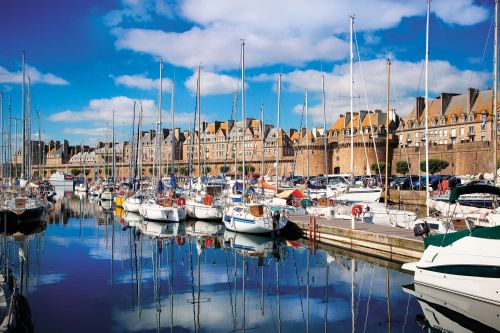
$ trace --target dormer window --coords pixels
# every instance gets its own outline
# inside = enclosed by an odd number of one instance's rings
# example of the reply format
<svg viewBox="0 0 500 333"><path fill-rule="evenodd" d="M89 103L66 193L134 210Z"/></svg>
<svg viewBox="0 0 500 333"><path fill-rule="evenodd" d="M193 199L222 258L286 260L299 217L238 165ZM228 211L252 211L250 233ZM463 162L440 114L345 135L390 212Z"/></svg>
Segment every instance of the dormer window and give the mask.
<svg viewBox="0 0 500 333"><path fill-rule="evenodd" d="M451 123L454 124L456 123L456 118L454 115L451 119Z"/></svg>
<svg viewBox="0 0 500 333"><path fill-rule="evenodd" d="M465 122L465 116L464 114L461 118L461 122Z"/></svg>
<svg viewBox="0 0 500 333"><path fill-rule="evenodd" d="M441 125L445 125L445 120L443 117L441 120Z"/></svg>
<svg viewBox="0 0 500 333"><path fill-rule="evenodd" d="M436 121L434 118L431 123L432 126L435 126L436 125Z"/></svg>
<svg viewBox="0 0 500 333"><path fill-rule="evenodd" d="M468 120L470 121L474 121L474 116L475 115L471 114L468 116Z"/></svg>

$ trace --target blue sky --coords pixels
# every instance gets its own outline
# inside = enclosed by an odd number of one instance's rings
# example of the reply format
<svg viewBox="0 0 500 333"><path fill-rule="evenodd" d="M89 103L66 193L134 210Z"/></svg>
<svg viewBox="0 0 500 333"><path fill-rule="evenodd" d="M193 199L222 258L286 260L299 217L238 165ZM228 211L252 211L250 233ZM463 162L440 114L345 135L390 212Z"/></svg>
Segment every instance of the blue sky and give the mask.
<svg viewBox="0 0 500 333"><path fill-rule="evenodd" d="M164 60L165 91L163 95L164 127L169 126L171 80L175 77L175 110L177 125L184 129L188 128L195 106L196 68L201 62L202 117L210 121L230 119L233 100L232 94L239 86L240 39L246 39L246 116L259 117L260 103L264 104L266 122L276 123L277 98L276 89L277 73L283 72L282 103L282 128L300 127L304 90L309 90L311 123L322 127L321 90L321 70L325 72L327 126L342 113L349 110L348 15L355 15L356 55L355 74L356 108L385 108L385 59L388 55L393 63L391 105L403 116L409 112L417 94L423 94L423 65L425 41L425 1L368 0L346 1L253 0L177 0L96 0L80 1L50 0L42 1L27 0L23 1L4 1L0 6L0 89L4 90L6 111L8 98L12 98L14 115L20 117L21 103L20 71L22 50L26 50L29 76L32 80L32 110L41 110L42 130L49 139L69 139L72 144L83 142L89 144L105 137L106 123L111 124L111 112L115 108L118 139L129 135L133 100L141 101L145 112L145 128L151 127L157 105L160 55ZM434 0L431 5L430 74L430 96L443 92L462 92L469 86L485 89L492 85L492 29L493 1L453 0ZM238 103L239 119L242 105Z"/></svg>

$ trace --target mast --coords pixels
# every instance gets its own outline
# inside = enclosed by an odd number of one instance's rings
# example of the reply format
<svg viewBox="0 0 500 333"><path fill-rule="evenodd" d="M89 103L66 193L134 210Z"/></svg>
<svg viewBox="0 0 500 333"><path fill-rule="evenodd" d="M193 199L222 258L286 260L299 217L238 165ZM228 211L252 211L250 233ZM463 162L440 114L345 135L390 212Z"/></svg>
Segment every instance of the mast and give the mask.
<svg viewBox="0 0 500 333"><path fill-rule="evenodd" d="M264 169L265 157L265 134L264 115L264 107L262 103L261 105L261 135L262 147L261 166L261 177L264 177L264 173L265 173ZM261 189L264 190L264 188Z"/></svg>
<svg viewBox="0 0 500 333"><path fill-rule="evenodd" d="M200 121L201 117L200 94L200 88L201 90L200 83L201 83L200 78L201 71L200 69L201 65L198 65L197 89L197 105L198 125L198 175L200 178L202 174L201 169L201 126Z"/></svg>
<svg viewBox="0 0 500 333"><path fill-rule="evenodd" d="M135 156L135 128L136 108L136 102L134 99L133 108L133 113L132 134L130 148L131 152L130 153L130 161L129 174L129 178L135 179L136 175L136 166L134 166Z"/></svg>
<svg viewBox="0 0 500 333"><path fill-rule="evenodd" d="M26 173L25 178L29 178L31 174L31 95L30 78L29 76L27 77L28 81L27 94L26 100L27 98L27 106L26 108L27 112L26 119L26 136L25 140L27 148L26 169Z"/></svg>
<svg viewBox="0 0 500 333"><path fill-rule="evenodd" d="M385 168L385 194L384 199L385 205L387 208L388 200L388 174L389 164L388 166L389 160L389 124L390 118L389 120L390 104L390 69L391 63L390 59L387 59L387 98L386 131L386 135Z"/></svg>
<svg viewBox="0 0 500 333"><path fill-rule="evenodd" d="M353 51L353 32L354 18L353 14L350 18L350 122L351 126L350 131L350 141L351 145L350 158L350 167L351 181L353 184L354 180L354 136L353 130L354 132L353 107L353 83L354 85L353 78L353 60L354 56Z"/></svg>
<svg viewBox="0 0 500 333"><path fill-rule="evenodd" d="M175 176L175 125L174 120L175 122L174 115L174 102L175 86L175 82L176 81L172 80L172 84L171 103L171 125L172 130L171 149L171 167L172 165L171 174Z"/></svg>
<svg viewBox="0 0 500 333"><path fill-rule="evenodd" d="M9 161L8 166L9 184L11 184L12 174L12 143L11 145L12 137L12 105L11 98L9 98L9 103L8 107L9 111L9 121L8 128L9 128L7 140L7 155L8 159L7 160Z"/></svg>
<svg viewBox="0 0 500 333"><path fill-rule="evenodd" d="M115 178L116 174L115 170L116 166L116 156L115 137L115 111L113 108L112 115L112 178L114 183L116 180Z"/></svg>
<svg viewBox="0 0 500 333"><path fill-rule="evenodd" d="M242 78L242 128L242 143L243 147L242 148L243 152L242 163L242 175L243 181L242 185L243 193L243 202L245 202L246 184L245 179L246 181L246 166L245 161L246 157L245 136L246 125L245 112L245 64L244 51L245 43L243 40L241 44L242 60L242 74L241 72Z"/></svg>
<svg viewBox="0 0 500 333"><path fill-rule="evenodd" d="M310 172L309 153L309 143L310 145L308 131L309 131L308 122L308 93L306 90L305 95L305 106L306 120L305 118L306 126L306 171L306 175L307 185L309 182ZM308 187L308 191L309 193L309 189Z"/></svg>
<svg viewBox="0 0 500 333"><path fill-rule="evenodd" d="M38 167L38 175L41 181L42 179L43 181L43 176L41 173L41 168L43 156L43 147L41 139L41 124L40 113L39 109L37 113L38 123L38 140L39 138L38 146L39 150ZM84 170L84 175L85 173L85 168Z"/></svg>
<svg viewBox="0 0 500 333"><path fill-rule="evenodd" d="M143 111L142 104L142 100L140 103L140 111L138 117L138 124L137 139L136 152L136 156L135 177L139 177L139 181L142 177L142 115ZM140 149L141 151L138 150Z"/></svg>
<svg viewBox="0 0 500 333"><path fill-rule="evenodd" d="M237 179L237 171L238 173L237 166L237 156L238 152L237 141L237 137L238 129L236 125L237 125L237 91L235 91L233 95L233 105L234 121L232 131L231 131L233 135L234 141L233 145L234 151L234 166L235 178L234 176L235 182Z"/></svg>
<svg viewBox="0 0 500 333"><path fill-rule="evenodd" d="M426 31L426 42L425 65L425 126L425 140L426 148L425 146L426 168L426 203L427 203L430 199L429 184L429 140L428 117L429 108L428 93L428 69L429 47L429 28L430 6L431 0L427 0L427 8ZM429 210L429 206L426 204L426 213L427 218L430 214Z"/></svg>
<svg viewBox="0 0 500 333"><path fill-rule="evenodd" d="M162 104L163 82L163 61L161 57L160 60L160 81L159 102L158 130L157 135L159 142L159 150L158 155L159 159L158 172L158 181L162 182L161 181L162 177L162 143L163 139L162 122Z"/></svg>
<svg viewBox="0 0 500 333"><path fill-rule="evenodd" d="M277 117L277 121L276 142L276 146L277 150L276 159L276 187L275 194L279 193L278 192L278 188L279 180L278 182L279 164L279 160L280 152L279 147L280 129L280 118L281 96L281 77L282 75L280 71L278 78L278 100Z"/></svg>
<svg viewBox="0 0 500 333"><path fill-rule="evenodd" d="M21 176L23 179L26 175L26 144L25 140L26 132L26 118L25 120L26 115L26 111L25 98L26 100L25 91L25 51L23 51L22 56L22 157L21 155L22 163ZM16 132L17 134L17 129Z"/></svg>
<svg viewBox="0 0 500 333"><path fill-rule="evenodd" d="M495 22L494 45L494 71L493 75L494 79L493 86L493 108L492 112L493 116L493 166L494 170L493 185L496 186L497 176L498 176L497 167L497 119L497 105L498 83L498 0L495 0Z"/></svg>
<svg viewBox="0 0 500 333"><path fill-rule="evenodd" d="M108 171L109 155L108 136L108 127L109 125L107 121L106 125L105 140L105 151L106 157L104 163L104 170L105 178L108 178Z"/></svg>
<svg viewBox="0 0 500 333"><path fill-rule="evenodd" d="M325 168L325 176L328 184L328 153L327 149L328 141L326 129L326 105L325 84L325 77L323 72L322 74L322 96L323 116L323 123L324 143L324 148Z"/></svg>
<svg viewBox="0 0 500 333"><path fill-rule="evenodd" d="M3 178L5 177L4 172L5 155L4 134L5 136L4 127L4 95L3 91L0 91L0 128L1 133L0 144L0 165L1 163L0 179L3 183Z"/></svg>

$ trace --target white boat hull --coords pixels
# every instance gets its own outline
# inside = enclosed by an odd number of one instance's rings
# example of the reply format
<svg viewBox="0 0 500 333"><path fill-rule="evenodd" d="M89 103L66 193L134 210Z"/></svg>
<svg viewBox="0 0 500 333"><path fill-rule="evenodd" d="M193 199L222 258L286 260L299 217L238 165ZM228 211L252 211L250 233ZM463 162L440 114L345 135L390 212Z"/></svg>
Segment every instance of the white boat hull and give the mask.
<svg viewBox="0 0 500 333"><path fill-rule="evenodd" d="M500 254L498 250L500 245L500 240L466 236L445 247L428 246L419 262L403 265L403 269L414 270L414 282L424 285L472 298L500 306L500 278L498 272L500 268Z"/></svg>
<svg viewBox="0 0 500 333"><path fill-rule="evenodd" d="M190 200L188 200L185 205L184 208L186 212L187 216L197 219L208 220L218 220L222 219L223 215L222 209L220 206L206 205Z"/></svg>
<svg viewBox="0 0 500 333"><path fill-rule="evenodd" d="M179 222L185 220L186 216L185 210L181 208L175 207L165 207L158 205L141 204L139 208L139 212L142 217L146 219L159 221L170 222Z"/></svg>
<svg viewBox="0 0 500 333"><path fill-rule="evenodd" d="M139 208L141 204L140 200L135 198L126 198L123 204L123 209L129 212L139 212Z"/></svg>
<svg viewBox="0 0 500 333"><path fill-rule="evenodd" d="M273 216L269 214L265 214L261 217L257 217L245 211L238 212L234 210L234 207L228 207L224 213L223 220L226 229L237 232L250 233L268 233L281 230L287 224L288 220L283 214L281 214L278 222L273 221Z"/></svg>

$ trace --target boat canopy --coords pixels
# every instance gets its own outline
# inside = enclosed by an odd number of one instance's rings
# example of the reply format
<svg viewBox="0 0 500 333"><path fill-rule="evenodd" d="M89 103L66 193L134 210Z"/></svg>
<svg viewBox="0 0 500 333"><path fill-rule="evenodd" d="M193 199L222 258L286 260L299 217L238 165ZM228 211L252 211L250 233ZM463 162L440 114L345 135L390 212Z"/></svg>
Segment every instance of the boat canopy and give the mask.
<svg viewBox="0 0 500 333"><path fill-rule="evenodd" d="M491 185L483 184L470 184L472 185L457 186L451 189L449 198L449 202L452 204L456 203L456 202L461 195L475 193L487 193L496 195L500 197L500 188Z"/></svg>
<svg viewBox="0 0 500 333"><path fill-rule="evenodd" d="M430 245L441 247L447 246L464 237L469 236L490 239L500 239L500 226L490 227L482 227L476 226L470 230L466 230L444 234L440 234L432 235L428 237L424 238L424 245L426 249Z"/></svg>

